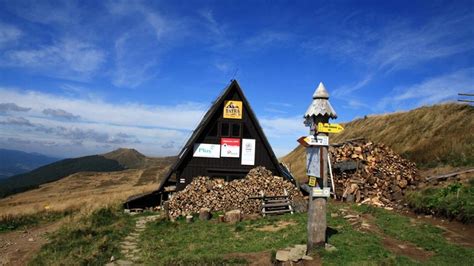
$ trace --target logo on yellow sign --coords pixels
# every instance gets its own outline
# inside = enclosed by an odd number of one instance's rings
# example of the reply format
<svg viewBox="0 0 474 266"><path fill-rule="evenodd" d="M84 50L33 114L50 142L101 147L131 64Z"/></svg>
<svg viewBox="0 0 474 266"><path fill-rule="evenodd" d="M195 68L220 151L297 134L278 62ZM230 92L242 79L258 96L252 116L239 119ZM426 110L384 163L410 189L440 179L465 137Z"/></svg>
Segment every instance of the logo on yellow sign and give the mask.
<svg viewBox="0 0 474 266"><path fill-rule="evenodd" d="M226 101L224 105L223 117L225 118L234 119L242 119L242 101L236 101L230 100L232 101Z"/></svg>
<svg viewBox="0 0 474 266"><path fill-rule="evenodd" d="M342 125L338 124L320 123L318 123L318 126L317 130L318 132L331 133L339 133L343 131L344 129Z"/></svg>

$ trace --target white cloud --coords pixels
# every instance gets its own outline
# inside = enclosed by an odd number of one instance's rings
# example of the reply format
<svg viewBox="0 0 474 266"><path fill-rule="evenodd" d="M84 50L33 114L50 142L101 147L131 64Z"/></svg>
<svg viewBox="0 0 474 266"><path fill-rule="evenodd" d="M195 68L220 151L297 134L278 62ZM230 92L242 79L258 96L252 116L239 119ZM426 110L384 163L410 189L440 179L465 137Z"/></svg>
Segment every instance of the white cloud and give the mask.
<svg viewBox="0 0 474 266"><path fill-rule="evenodd" d="M26 91L14 90L6 88L0 88L0 98L6 99L21 106L26 106L33 109L29 113L36 113L37 116L43 116L42 111L52 106L56 109L61 109L73 114L81 117L83 121L89 122L113 124L132 126L156 127L176 129L184 129L188 130L193 129L197 118L201 117L204 110L204 105L199 103L187 103L175 106L152 106L133 103L116 104L105 102L99 99L94 100L86 99L67 98L49 94L32 91Z"/></svg>
<svg viewBox="0 0 474 266"><path fill-rule="evenodd" d="M23 34L23 32L17 27L16 26L3 23L0 22L0 47L1 47L7 44L15 41L19 39Z"/></svg>
<svg viewBox="0 0 474 266"><path fill-rule="evenodd" d="M389 107L396 110L403 109L405 110L423 105L433 104L445 101L456 100L457 94L461 92L472 91L474 82L474 68L467 68L448 74L431 78L417 84L404 87L396 87L393 91L390 96L383 98L377 107L381 110L384 110Z"/></svg>
<svg viewBox="0 0 474 266"><path fill-rule="evenodd" d="M364 87L369 83L371 82L374 76L374 74L372 73L368 73L363 79L352 85L346 85L339 88L335 89L332 96L342 99L346 99L345 95L346 96L352 93L353 92L358 90Z"/></svg>
<svg viewBox="0 0 474 266"><path fill-rule="evenodd" d="M412 25L415 23L404 20L391 21L377 28L362 26L356 28L345 25L333 28L334 34L304 43L304 47L320 53L330 52L333 56L346 60L353 60L357 63L367 65L371 68L387 71L407 69L434 59L450 56L474 49L471 38L474 30L462 26L466 23L473 20L471 15L467 16L455 16L445 17L439 16L423 24ZM347 23L357 24L357 17Z"/></svg>
<svg viewBox="0 0 474 266"><path fill-rule="evenodd" d="M386 18L372 17L368 18L364 12L354 12L339 24L325 24L325 16L321 17L319 21L329 32L323 38L318 36L302 44L303 48L320 54L331 55L340 62L348 62L355 63L361 71L361 78L352 85L345 85L335 90L334 95L344 100L352 93L364 88L373 81L378 79L391 72L413 68L440 58L446 58L473 50L472 39L474 35L474 27L465 27L474 21L472 13L462 13L456 12L445 15L434 16L428 21L420 23L404 19L391 20ZM367 19L374 21L373 25L367 25ZM331 16L343 14L330 13Z"/></svg>
<svg viewBox="0 0 474 266"><path fill-rule="evenodd" d="M154 77L157 73L156 69L157 65L157 50L150 49L150 45L142 45L142 47L137 47L134 32L127 32L115 41L115 68L112 75L112 83L118 87L129 87L133 88Z"/></svg>
<svg viewBox="0 0 474 266"><path fill-rule="evenodd" d="M3 121L0 120L0 125L6 125L23 126L27 126L29 127L34 125L28 120L23 117L7 117L7 119Z"/></svg>
<svg viewBox="0 0 474 266"><path fill-rule="evenodd" d="M72 39L66 38L51 45L30 49L26 49L10 50L5 52L4 59L6 65L20 67L24 67L44 72L53 73L59 72L63 75L72 75L73 73L86 74L92 73L98 69L105 60L105 53L100 49L91 44Z"/></svg>
<svg viewBox="0 0 474 266"><path fill-rule="evenodd" d="M27 108L19 106L14 103L0 103L0 113L15 112L27 112L32 108Z"/></svg>
<svg viewBox="0 0 474 266"><path fill-rule="evenodd" d="M226 25L222 23L217 21L215 17L212 9L202 9L197 12L203 20L200 21L203 25L207 32L207 38L210 44L212 42L212 48L218 48L216 49L226 48L232 45L232 41L229 38L228 34L226 34Z"/></svg>
<svg viewBox="0 0 474 266"><path fill-rule="evenodd" d="M116 104L105 102L99 99L92 100L87 98L83 99L63 97L39 92L0 88L0 97L21 106L25 106L31 109L22 120L10 118L2 119L0 138L4 140L10 138L17 138L25 140L38 140L37 144L46 141L54 141L60 145L67 145L74 141L78 145L82 145L83 149L74 149L77 154L84 154L84 152L105 152L104 147L113 148L121 146L133 147L147 154L154 155L171 155L176 154L191 130L193 130L202 117L205 108L203 104L197 103L186 103L175 106L155 106L132 103ZM51 106L62 115L67 114L75 116L80 116L80 120L58 120L50 117L50 112L44 113ZM58 154L61 150L51 150L50 153ZM62 150L63 154L69 150ZM28 124L28 127L20 127Z"/></svg>
<svg viewBox="0 0 474 266"><path fill-rule="evenodd" d="M270 31L262 31L254 36L249 38L245 40L244 44L248 46L252 49L260 48L283 43L289 41L293 36L290 34L286 32Z"/></svg>
<svg viewBox="0 0 474 266"><path fill-rule="evenodd" d="M185 24L181 17L170 18L140 2L118 1L120 2L110 2L107 6L109 12L117 17L115 19L126 21L129 26L114 42L114 57L115 67L112 71L111 75L113 84L118 87L126 87L133 88L155 77L159 72L159 65L161 57L167 50L178 44L181 39L187 34Z"/></svg>
<svg viewBox="0 0 474 266"><path fill-rule="evenodd" d="M76 120L80 118L80 116L75 115L71 113L61 109L57 109L47 108L42 111L43 114L51 116L56 118L70 120Z"/></svg>
<svg viewBox="0 0 474 266"><path fill-rule="evenodd" d="M307 133L304 125L302 116L296 116L292 117L286 117L264 118L259 120L264 130L266 135L270 138L297 138L303 134Z"/></svg>
<svg viewBox="0 0 474 266"><path fill-rule="evenodd" d="M14 1L9 3L8 8L13 11L16 15L25 19L32 22L44 24L68 24L79 19L80 15L80 10L77 6L75 1L40 1L29 0L25 1Z"/></svg>
<svg viewBox="0 0 474 266"><path fill-rule="evenodd" d="M287 117L280 117L268 118L260 119L260 122L267 137L268 138L277 157L281 157L285 155L295 148L298 145L297 140L300 137L308 134L308 129L304 125L302 116L295 116L291 117L285 116Z"/></svg>

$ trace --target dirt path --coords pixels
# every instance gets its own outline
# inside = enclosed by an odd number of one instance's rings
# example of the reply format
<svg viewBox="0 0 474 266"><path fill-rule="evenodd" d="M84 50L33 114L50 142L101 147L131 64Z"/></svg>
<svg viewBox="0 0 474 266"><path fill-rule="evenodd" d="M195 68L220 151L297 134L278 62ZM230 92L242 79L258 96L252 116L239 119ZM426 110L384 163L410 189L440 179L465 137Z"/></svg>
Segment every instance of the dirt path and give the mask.
<svg viewBox="0 0 474 266"><path fill-rule="evenodd" d="M411 223L415 224L418 223L428 223L443 230L444 231L443 235L446 240L454 244L461 245L467 247L474 248L474 224L465 224L455 221L450 221L446 219L436 217L429 215L418 215L411 212L407 212L403 213L400 213L410 218Z"/></svg>
<svg viewBox="0 0 474 266"><path fill-rule="evenodd" d="M433 253L415 245L409 242L399 240L385 234L382 231L375 223L375 219L372 215L368 214L360 214L354 211L342 207L339 211L344 215L343 217L357 230L366 232L378 235L382 238L382 243L385 248L395 254L405 256L419 262L423 262L427 261L430 257L434 255Z"/></svg>
<svg viewBox="0 0 474 266"><path fill-rule="evenodd" d="M400 211L392 210L398 214L405 216L409 218L412 224L421 223L427 223L439 228L443 230L443 237L448 241L453 244L460 245L465 247L474 248L474 228L474 224L464 224L455 220L451 220L441 217L432 216L432 215L417 214L410 210L405 209ZM332 204L336 204L340 210L344 210L348 211L349 209L346 204L342 203L338 201L333 201ZM355 212L351 212L351 214L355 214Z"/></svg>
<svg viewBox="0 0 474 266"><path fill-rule="evenodd" d="M159 219L160 215L154 215L150 216L144 216L137 218L135 225L135 229L127 236L124 239L121 243L121 252L124 256L126 260L119 260L106 264L106 266L123 265L135 265L141 262L138 254L139 252L138 243L140 234L145 230L147 223L155 221Z"/></svg>
<svg viewBox="0 0 474 266"><path fill-rule="evenodd" d="M0 234L0 265L26 265L36 253L40 250L41 246L49 242L45 235L55 231L62 225L62 221L58 221L53 223L39 226L25 230L19 230Z"/></svg>

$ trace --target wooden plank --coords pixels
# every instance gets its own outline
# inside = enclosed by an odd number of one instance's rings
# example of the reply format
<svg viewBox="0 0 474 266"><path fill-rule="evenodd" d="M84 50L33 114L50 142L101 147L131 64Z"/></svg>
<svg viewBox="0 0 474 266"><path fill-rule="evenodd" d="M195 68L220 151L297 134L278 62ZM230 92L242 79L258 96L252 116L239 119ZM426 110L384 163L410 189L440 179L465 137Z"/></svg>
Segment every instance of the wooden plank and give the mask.
<svg viewBox="0 0 474 266"><path fill-rule="evenodd" d="M265 214L269 214L284 213L291 212L291 210L289 209L283 209L285 210L281 210L267 211L266 211L261 212Z"/></svg>
<svg viewBox="0 0 474 266"><path fill-rule="evenodd" d="M459 175L461 174L474 172L474 168L471 168L466 170L454 172L446 174L439 175L428 177L425 179L428 181L436 180L441 179L447 178Z"/></svg>
<svg viewBox="0 0 474 266"><path fill-rule="evenodd" d="M264 204L263 203L262 208L266 208L279 207L286 207L290 206L290 203L288 202L284 203L278 203Z"/></svg>

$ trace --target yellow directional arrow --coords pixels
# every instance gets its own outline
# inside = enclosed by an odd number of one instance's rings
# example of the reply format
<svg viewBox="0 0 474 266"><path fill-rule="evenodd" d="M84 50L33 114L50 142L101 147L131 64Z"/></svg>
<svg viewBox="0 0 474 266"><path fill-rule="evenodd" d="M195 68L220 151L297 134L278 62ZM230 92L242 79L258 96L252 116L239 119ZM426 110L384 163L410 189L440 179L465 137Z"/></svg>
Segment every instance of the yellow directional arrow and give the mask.
<svg viewBox="0 0 474 266"><path fill-rule="evenodd" d="M339 124L319 123L318 123L318 132L331 133L339 133L343 131L345 129Z"/></svg>

